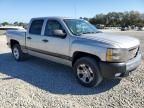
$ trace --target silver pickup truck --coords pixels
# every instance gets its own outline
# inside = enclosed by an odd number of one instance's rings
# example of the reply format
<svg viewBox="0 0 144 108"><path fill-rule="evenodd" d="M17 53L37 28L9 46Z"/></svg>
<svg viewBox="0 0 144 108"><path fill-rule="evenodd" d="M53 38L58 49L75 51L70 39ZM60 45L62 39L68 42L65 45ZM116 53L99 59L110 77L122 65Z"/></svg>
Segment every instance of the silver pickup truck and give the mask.
<svg viewBox="0 0 144 108"><path fill-rule="evenodd" d="M83 85L87 87L91 87L96 86L100 84L104 78L112 79L117 78L121 78L129 75L129 73L137 68L141 64L140 44L139 40L131 37L125 36L119 36L106 34L98 31L96 28L86 21L81 19L64 18L58 17L46 17L42 18L34 18L30 21L29 26L27 31L23 30L9 30L6 32L8 45L12 50L14 58L18 61L24 60L26 54L46 59L73 67L74 73L79 82Z"/></svg>

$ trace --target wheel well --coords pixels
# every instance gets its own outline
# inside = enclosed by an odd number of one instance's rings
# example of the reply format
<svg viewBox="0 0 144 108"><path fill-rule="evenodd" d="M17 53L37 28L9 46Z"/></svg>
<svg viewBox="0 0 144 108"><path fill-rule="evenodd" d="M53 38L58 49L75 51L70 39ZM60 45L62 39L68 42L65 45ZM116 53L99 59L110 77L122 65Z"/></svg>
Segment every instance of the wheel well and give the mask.
<svg viewBox="0 0 144 108"><path fill-rule="evenodd" d="M19 42L15 40L10 40L10 45L12 49L15 44L19 44Z"/></svg>
<svg viewBox="0 0 144 108"><path fill-rule="evenodd" d="M77 60L82 57L91 57L98 61L100 61L100 58L98 56L91 54L83 52L75 52L73 55L72 62L72 66L76 61Z"/></svg>

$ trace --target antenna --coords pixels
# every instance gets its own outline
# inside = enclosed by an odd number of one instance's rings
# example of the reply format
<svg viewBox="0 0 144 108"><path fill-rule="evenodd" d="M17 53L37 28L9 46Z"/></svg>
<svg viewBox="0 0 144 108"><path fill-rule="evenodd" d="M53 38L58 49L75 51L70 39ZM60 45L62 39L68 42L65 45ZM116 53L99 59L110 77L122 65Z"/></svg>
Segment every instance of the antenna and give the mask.
<svg viewBox="0 0 144 108"><path fill-rule="evenodd" d="M74 1L74 17L77 18L77 6L75 0Z"/></svg>

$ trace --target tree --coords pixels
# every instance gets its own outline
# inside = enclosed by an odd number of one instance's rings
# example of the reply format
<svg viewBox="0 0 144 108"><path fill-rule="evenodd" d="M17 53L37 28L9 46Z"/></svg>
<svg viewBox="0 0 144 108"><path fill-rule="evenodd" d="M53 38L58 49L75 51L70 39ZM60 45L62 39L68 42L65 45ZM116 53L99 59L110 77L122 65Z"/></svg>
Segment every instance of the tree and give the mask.
<svg viewBox="0 0 144 108"><path fill-rule="evenodd" d="M22 22L21 22L17 25L19 26L23 26L26 25Z"/></svg>
<svg viewBox="0 0 144 108"><path fill-rule="evenodd" d="M17 21L13 23L15 26L18 26L19 24Z"/></svg>
<svg viewBox="0 0 144 108"><path fill-rule="evenodd" d="M110 12L107 14L98 14L94 17L89 19L89 22L95 25L99 24L103 24L110 27L111 26L115 27L126 26L135 26L133 25L138 26L144 26L144 14L142 14L137 11L129 11L131 12L125 11L127 12Z"/></svg>
<svg viewBox="0 0 144 108"><path fill-rule="evenodd" d="M85 19L83 20L89 21L89 18L85 17L80 17L80 19Z"/></svg>
<svg viewBox="0 0 144 108"><path fill-rule="evenodd" d="M2 25L5 26L10 24L7 22L3 22Z"/></svg>

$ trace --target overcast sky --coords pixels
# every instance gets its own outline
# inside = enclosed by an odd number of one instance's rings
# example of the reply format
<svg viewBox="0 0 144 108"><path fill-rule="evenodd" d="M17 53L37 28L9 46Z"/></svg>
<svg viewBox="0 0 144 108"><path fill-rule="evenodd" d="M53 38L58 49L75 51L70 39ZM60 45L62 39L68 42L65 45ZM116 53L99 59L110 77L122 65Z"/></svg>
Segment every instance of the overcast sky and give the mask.
<svg viewBox="0 0 144 108"><path fill-rule="evenodd" d="M24 22L29 22L30 18L35 17L54 16L61 16L78 18L81 17L92 17L100 13L106 13L114 11L117 12L121 12L135 10L144 13L144 0L0 0L0 22L8 21L9 22L21 21Z"/></svg>

